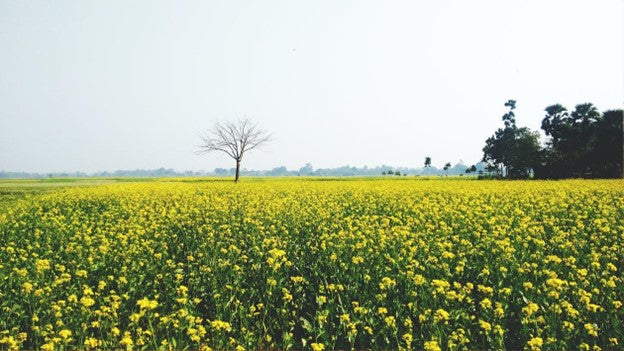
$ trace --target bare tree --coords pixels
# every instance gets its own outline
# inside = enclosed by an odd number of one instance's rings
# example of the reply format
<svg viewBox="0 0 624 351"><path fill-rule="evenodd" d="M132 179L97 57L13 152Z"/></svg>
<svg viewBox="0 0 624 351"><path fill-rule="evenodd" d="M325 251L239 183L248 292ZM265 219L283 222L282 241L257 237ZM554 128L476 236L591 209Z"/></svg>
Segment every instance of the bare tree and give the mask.
<svg viewBox="0 0 624 351"><path fill-rule="evenodd" d="M236 167L235 182L239 181L240 164L245 153L249 151L260 147L271 140L271 135L265 131L258 128L256 124L247 119L241 119L235 122L216 123L213 128L204 133L201 137L201 142L198 153L203 154L215 151L219 151L225 153L236 161Z"/></svg>

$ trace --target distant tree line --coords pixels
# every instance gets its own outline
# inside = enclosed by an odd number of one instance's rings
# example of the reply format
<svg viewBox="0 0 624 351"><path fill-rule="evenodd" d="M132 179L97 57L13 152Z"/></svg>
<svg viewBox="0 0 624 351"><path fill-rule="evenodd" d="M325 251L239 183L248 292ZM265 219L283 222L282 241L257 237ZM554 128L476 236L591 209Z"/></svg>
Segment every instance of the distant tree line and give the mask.
<svg viewBox="0 0 624 351"><path fill-rule="evenodd" d="M176 171L170 168L159 168L157 169L145 169L127 170L103 171L88 173L76 171L77 172L53 172L49 173L33 172L16 172L0 171L0 178L40 179L41 178L62 178L103 177L164 177L187 176L199 176L209 174L204 171Z"/></svg>
<svg viewBox="0 0 624 351"><path fill-rule="evenodd" d="M333 168L320 168L316 169L309 163L298 169L288 169L284 166L276 167L269 170L251 170L243 169L240 171L241 175L250 176L362 176L413 175L411 176L419 175L464 175L470 167L460 162L453 166L449 166L446 170L437 168L430 165L426 167L419 168L401 167L395 167L384 165L373 167L356 167L347 165ZM235 174L235 169L216 168L213 173L219 176L230 176ZM485 163L477 163L473 172L481 171L485 171Z"/></svg>
<svg viewBox="0 0 624 351"><path fill-rule="evenodd" d="M298 169L288 169L284 166L276 167L269 170L253 170L241 169L239 174L247 176L363 176L398 175L447 175L455 175L466 174L465 170L469 167L460 162L445 170L431 166L424 168L395 167L384 165L373 167L354 167L349 165L332 168L321 168L315 169L309 162ZM12 178L33 179L37 178L100 177L182 177L205 176L235 176L236 168L217 168L212 171L201 170L197 171L179 171L169 168L105 171L91 173L79 172L64 172L44 173L16 172L0 171L0 178ZM485 164L478 162L474 168L474 172L485 170Z"/></svg>
<svg viewBox="0 0 624 351"><path fill-rule="evenodd" d="M610 110L601 113L592 103L577 104L571 113L563 106L559 104L549 105L545 110L546 114L541 123L541 128L547 137L544 144L540 144L540 134L527 128L517 126L514 111L516 107L516 100L509 100L504 105L510 109L502 118L504 127L497 130L485 143L483 161L487 164L486 169L496 176L518 179L532 177L539 179L555 179L580 177L587 178L615 178L623 176L623 153L624 149L623 130L624 114L622 110Z"/></svg>

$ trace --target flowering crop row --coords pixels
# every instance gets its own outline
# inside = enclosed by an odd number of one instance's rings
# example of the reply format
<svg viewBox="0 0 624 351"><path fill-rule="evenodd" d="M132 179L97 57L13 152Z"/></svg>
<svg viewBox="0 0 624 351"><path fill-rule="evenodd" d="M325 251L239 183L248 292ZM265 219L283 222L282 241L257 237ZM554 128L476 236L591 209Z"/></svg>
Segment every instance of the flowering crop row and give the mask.
<svg viewBox="0 0 624 351"><path fill-rule="evenodd" d="M0 213L0 349L283 349L411 349L441 350L523 348L529 350L552 349L615 349L623 347L624 187L623 181L498 182L413 180L367 180L329 181L287 179L230 183L153 182L67 189L21 201Z"/></svg>

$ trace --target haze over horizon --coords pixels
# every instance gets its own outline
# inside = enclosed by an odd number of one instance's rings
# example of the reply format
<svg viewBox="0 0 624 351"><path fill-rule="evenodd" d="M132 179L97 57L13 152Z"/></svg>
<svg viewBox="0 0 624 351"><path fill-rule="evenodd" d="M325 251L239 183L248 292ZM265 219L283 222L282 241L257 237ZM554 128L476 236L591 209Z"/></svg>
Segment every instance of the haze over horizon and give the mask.
<svg viewBox="0 0 624 351"><path fill-rule="evenodd" d="M441 167L445 162L473 164L481 159L484 142L501 125L507 99L517 99L517 125L539 130L545 107L559 102L571 111L577 103L593 102L601 111L622 108L624 97L624 1L451 1L421 2L339 1L296 2L280 1L99 2L95 1L0 1L0 129L0 170L38 172L171 168L182 171L233 167L233 161L223 154L195 155L200 133L219 121L247 116L275 136L264 151L254 151L243 160L242 169L269 169L282 165L294 170L309 162L316 168L389 165L420 168L426 155L432 157L434 166Z"/></svg>

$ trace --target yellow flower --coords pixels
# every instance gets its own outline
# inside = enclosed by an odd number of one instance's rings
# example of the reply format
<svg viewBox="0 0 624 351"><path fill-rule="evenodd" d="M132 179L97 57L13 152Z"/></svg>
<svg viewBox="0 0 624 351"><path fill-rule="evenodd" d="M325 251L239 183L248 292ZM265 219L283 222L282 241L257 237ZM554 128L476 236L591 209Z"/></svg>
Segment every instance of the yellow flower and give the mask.
<svg viewBox="0 0 624 351"><path fill-rule="evenodd" d="M570 331L574 330L575 327L574 324L568 321L563 321L563 326L566 330Z"/></svg>
<svg viewBox="0 0 624 351"><path fill-rule="evenodd" d="M87 271L85 270L77 270L76 272L76 276L78 277L85 278L87 277Z"/></svg>
<svg viewBox="0 0 624 351"><path fill-rule="evenodd" d="M230 323L218 320L215 320L211 322L211 324L212 328L218 331L230 331L231 329Z"/></svg>
<svg viewBox="0 0 624 351"><path fill-rule="evenodd" d="M490 309L492 306L492 301L487 298L486 298L482 300L480 304L482 308L486 309Z"/></svg>
<svg viewBox="0 0 624 351"><path fill-rule="evenodd" d="M396 286L396 281L388 277L383 277L380 283L379 282L379 287L381 290L385 290L390 288Z"/></svg>
<svg viewBox="0 0 624 351"><path fill-rule="evenodd" d="M447 281L443 280L433 279L431 282L431 284L435 287L435 291L439 293L443 293L448 289L450 288L450 284Z"/></svg>
<svg viewBox="0 0 624 351"><path fill-rule="evenodd" d="M38 259L36 262L36 268L39 273L40 271L40 273L51 269L51 265L50 260L46 259Z"/></svg>
<svg viewBox="0 0 624 351"><path fill-rule="evenodd" d="M85 340L84 345L87 349L93 348L96 348L101 345L101 341L97 339L92 337L89 337Z"/></svg>
<svg viewBox="0 0 624 351"><path fill-rule="evenodd" d="M543 345L543 339L539 337L534 337L528 341L527 344L529 347L531 351L539 351Z"/></svg>
<svg viewBox="0 0 624 351"><path fill-rule="evenodd" d="M532 302L530 302L526 307L522 308L522 310L525 314L528 317L532 315L538 311L539 310L539 306L536 304Z"/></svg>
<svg viewBox="0 0 624 351"><path fill-rule="evenodd" d="M198 329L192 327L187 329L187 334L193 342L199 342L201 338L198 333Z"/></svg>
<svg viewBox="0 0 624 351"><path fill-rule="evenodd" d="M387 316L389 317L385 317L384 321L386 325L387 326L393 328L396 326L396 321L394 316Z"/></svg>
<svg viewBox="0 0 624 351"><path fill-rule="evenodd" d="M33 289L33 285L29 282L24 282L22 286L22 290L26 293L30 293Z"/></svg>
<svg viewBox="0 0 624 351"><path fill-rule="evenodd" d="M502 307L498 306L497 306L494 311L495 315L499 318L502 318L504 315L504 311Z"/></svg>
<svg viewBox="0 0 624 351"><path fill-rule="evenodd" d="M88 308L89 307L93 306L95 304L95 300L87 296L85 296L80 299L80 303L84 306Z"/></svg>
<svg viewBox="0 0 624 351"><path fill-rule="evenodd" d="M418 286L425 284L426 282L425 278L421 275L419 274L415 274L412 279L415 285Z"/></svg>
<svg viewBox="0 0 624 351"><path fill-rule="evenodd" d="M129 332L125 332L124 335L119 343L121 345L126 346L127 349L130 349L134 345L133 340L130 333Z"/></svg>
<svg viewBox="0 0 624 351"><path fill-rule="evenodd" d="M594 324L585 323L584 326L585 329L589 335L596 337L598 336L598 327Z"/></svg>
<svg viewBox="0 0 624 351"><path fill-rule="evenodd" d="M442 350L437 341L436 340L432 340L430 341L426 341L424 344L424 350L427 351L440 351Z"/></svg>
<svg viewBox="0 0 624 351"><path fill-rule="evenodd" d="M405 342L408 348L410 348L411 344L413 340L412 334L410 333L406 333L402 335L402 338Z"/></svg>
<svg viewBox="0 0 624 351"><path fill-rule="evenodd" d="M290 279L293 283L300 283L304 282L305 279L301 276L291 276Z"/></svg>
<svg viewBox="0 0 624 351"><path fill-rule="evenodd" d="M483 293L488 295L492 295L494 291L495 290L491 287L485 286L480 284L477 286L477 290ZM489 270L486 268L483 269L483 270L488 272L489 275Z"/></svg>
<svg viewBox="0 0 624 351"><path fill-rule="evenodd" d="M283 298L282 298L284 302L288 303L292 302L293 298L293 297L290 293L288 289L284 288L282 288L282 290Z"/></svg>
<svg viewBox="0 0 624 351"><path fill-rule="evenodd" d="M188 292L188 287L182 285L176 288L176 290L177 294L183 296L187 296Z"/></svg>
<svg viewBox="0 0 624 351"><path fill-rule="evenodd" d="M155 300L150 300L146 298L143 298L137 302L137 305L143 310L150 310L154 309L158 306L158 302Z"/></svg>
<svg viewBox="0 0 624 351"><path fill-rule="evenodd" d="M315 351L323 351L325 348L324 344L320 343L311 343L312 350Z"/></svg>
<svg viewBox="0 0 624 351"><path fill-rule="evenodd" d="M450 314L446 311L443 309L437 309L434 316L434 321L437 322L442 322L446 323L448 320L450 316Z"/></svg>
<svg viewBox="0 0 624 351"><path fill-rule="evenodd" d="M7 345L8 350L12 350L11 351L15 350L19 350L19 345L18 341L11 336L6 336L1 338L0 339L0 345L5 344Z"/></svg>
<svg viewBox="0 0 624 351"><path fill-rule="evenodd" d="M88 296L90 296L94 294L93 290L89 287L89 286L85 285L83 287L83 295Z"/></svg>
<svg viewBox="0 0 624 351"><path fill-rule="evenodd" d="M59 332L59 335L63 340L68 341L70 338L72 334L72 332L71 331L67 329L64 329Z"/></svg>

